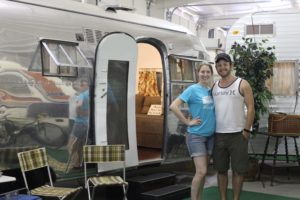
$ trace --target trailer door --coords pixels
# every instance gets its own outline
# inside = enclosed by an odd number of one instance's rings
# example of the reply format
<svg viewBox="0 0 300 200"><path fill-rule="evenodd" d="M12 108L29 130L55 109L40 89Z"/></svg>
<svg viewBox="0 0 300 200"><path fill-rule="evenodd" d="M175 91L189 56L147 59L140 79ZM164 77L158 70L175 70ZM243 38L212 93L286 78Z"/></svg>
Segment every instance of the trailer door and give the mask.
<svg viewBox="0 0 300 200"><path fill-rule="evenodd" d="M137 50L137 44L134 38L127 34L118 32L106 35L99 43L96 50L95 79L95 94L94 98L95 124L95 137L97 145L125 144L126 148L126 166L129 167L138 165L138 161L136 140L135 107L135 90L136 72ZM100 169L97 171L105 171L119 168L118 164L114 166L109 165L104 169Z"/></svg>

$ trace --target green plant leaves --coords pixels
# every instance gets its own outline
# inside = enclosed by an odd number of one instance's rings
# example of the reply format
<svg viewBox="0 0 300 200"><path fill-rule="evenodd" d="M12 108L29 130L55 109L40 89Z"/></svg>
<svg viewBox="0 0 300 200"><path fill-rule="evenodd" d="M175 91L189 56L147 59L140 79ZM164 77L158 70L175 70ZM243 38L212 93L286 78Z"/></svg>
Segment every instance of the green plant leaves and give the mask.
<svg viewBox="0 0 300 200"><path fill-rule="evenodd" d="M241 38L244 40L241 44L234 42L229 53L232 55L234 63L234 68L237 76L242 78L248 81L252 88L254 97L255 109L254 128L258 125L260 117L264 113L268 112L268 103L272 98L272 93L268 89L265 84L266 80L273 76L273 67L276 60L276 57L273 51L275 48L275 46L270 47L266 47L267 39L262 39L259 43L255 42L252 38Z"/></svg>

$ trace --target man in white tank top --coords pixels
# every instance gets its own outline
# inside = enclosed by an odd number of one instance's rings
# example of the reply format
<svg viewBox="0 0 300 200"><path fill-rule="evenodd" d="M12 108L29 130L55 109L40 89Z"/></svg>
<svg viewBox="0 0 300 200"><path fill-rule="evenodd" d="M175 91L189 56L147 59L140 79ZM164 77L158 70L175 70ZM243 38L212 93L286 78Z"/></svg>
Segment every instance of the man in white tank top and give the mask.
<svg viewBox="0 0 300 200"><path fill-rule="evenodd" d="M213 156L215 169L218 171L218 183L221 199L222 200L226 200L227 196L228 176L227 172L231 166L233 174L232 180L233 190L233 200L239 200L241 189L242 191L243 179L244 175L247 171L248 165L248 142L250 135L250 131L253 121L255 112L254 109L254 103L252 89L248 82L231 74L233 66L232 60L228 54L222 53L217 55L215 59L216 69L221 78L221 79L214 84L212 91L212 93L215 105L216 125L216 132Z"/></svg>

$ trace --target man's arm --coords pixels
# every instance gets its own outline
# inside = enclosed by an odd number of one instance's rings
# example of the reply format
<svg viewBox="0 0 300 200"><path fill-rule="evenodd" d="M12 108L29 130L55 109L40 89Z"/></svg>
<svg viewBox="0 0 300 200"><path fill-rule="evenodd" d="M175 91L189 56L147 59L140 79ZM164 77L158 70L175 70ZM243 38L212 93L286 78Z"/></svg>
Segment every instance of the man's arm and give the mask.
<svg viewBox="0 0 300 200"><path fill-rule="evenodd" d="M252 89L250 85L246 80L242 80L241 85L241 92L244 97L246 106L247 107L247 111L245 127L244 127L246 130L250 130L253 123L254 117L255 116L254 101ZM243 131L244 136L248 139L250 135L250 133L246 131Z"/></svg>
<svg viewBox="0 0 300 200"><path fill-rule="evenodd" d="M83 106L85 100L83 99L85 98L83 94L80 94L78 97L76 105L76 110L77 116L84 117L88 115L89 111L88 109L84 109Z"/></svg>
<svg viewBox="0 0 300 200"><path fill-rule="evenodd" d="M81 116L82 115L81 111L82 113L81 108L83 104L83 99L80 98L82 97L78 97L76 104L76 112L77 116Z"/></svg>

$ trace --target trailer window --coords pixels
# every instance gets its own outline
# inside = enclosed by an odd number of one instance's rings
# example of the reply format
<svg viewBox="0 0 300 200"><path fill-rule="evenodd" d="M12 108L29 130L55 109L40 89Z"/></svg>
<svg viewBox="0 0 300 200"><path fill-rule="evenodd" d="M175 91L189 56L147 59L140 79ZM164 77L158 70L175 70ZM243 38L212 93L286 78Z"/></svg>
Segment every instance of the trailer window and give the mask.
<svg viewBox="0 0 300 200"><path fill-rule="evenodd" d="M171 101L174 101L187 87L191 85L192 84L185 84L173 83L171 86L172 97ZM182 106L187 108L187 105L185 104Z"/></svg>
<svg viewBox="0 0 300 200"><path fill-rule="evenodd" d="M203 61L198 59L188 58L176 56L170 56L169 59L170 74L171 84L171 101L172 101L178 97L187 87L197 82L197 69L201 63L205 62ZM184 108L187 105L183 105Z"/></svg>
<svg viewBox="0 0 300 200"><path fill-rule="evenodd" d="M108 144L125 144L127 150L129 147L127 120L127 105L128 79L129 63L128 61L114 60L108 60L108 71L107 78L108 82L107 95L107 136Z"/></svg>
<svg viewBox="0 0 300 200"><path fill-rule="evenodd" d="M170 72L171 80L174 81L181 81L194 82L195 80L193 67L193 63L192 61L178 58L172 58L171 56L170 63Z"/></svg>
<svg viewBox="0 0 300 200"><path fill-rule="evenodd" d="M284 96L290 96L295 95L298 89L298 74L297 69L298 69L296 61L279 61L281 62L276 62L273 68L273 76L269 82L267 82L267 85L270 89L273 95Z"/></svg>
<svg viewBox="0 0 300 200"><path fill-rule="evenodd" d="M43 75L48 76L72 77L77 77L78 73L78 68L87 67L91 68L91 65L78 46L78 43L61 41L51 40L42 40L41 43L42 64L43 68Z"/></svg>

